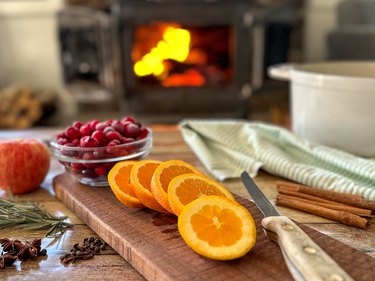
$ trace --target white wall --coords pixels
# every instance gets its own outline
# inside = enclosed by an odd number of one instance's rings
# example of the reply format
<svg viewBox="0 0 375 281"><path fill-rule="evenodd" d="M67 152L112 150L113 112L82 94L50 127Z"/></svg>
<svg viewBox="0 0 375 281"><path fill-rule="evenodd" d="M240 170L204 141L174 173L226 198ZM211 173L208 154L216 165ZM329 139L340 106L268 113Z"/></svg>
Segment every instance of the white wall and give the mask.
<svg viewBox="0 0 375 281"><path fill-rule="evenodd" d="M31 86L35 87L52 88L63 88L63 83L61 65L59 56L59 48L57 30L57 22L56 13L61 9L63 5L61 0L33 0L23 1L1 0L0 3L0 86L3 87L13 83L26 83Z"/></svg>

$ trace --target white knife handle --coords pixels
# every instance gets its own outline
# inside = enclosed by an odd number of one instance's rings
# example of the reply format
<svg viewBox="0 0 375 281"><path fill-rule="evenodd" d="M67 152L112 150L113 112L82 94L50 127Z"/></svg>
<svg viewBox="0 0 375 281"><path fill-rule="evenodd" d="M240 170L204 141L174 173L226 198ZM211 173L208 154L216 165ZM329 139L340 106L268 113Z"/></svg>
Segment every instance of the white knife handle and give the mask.
<svg viewBox="0 0 375 281"><path fill-rule="evenodd" d="M294 279L300 281L312 280L337 281L346 281L353 280L336 262L313 241L307 234L288 218L284 216L271 216L263 219L262 224L268 237L272 240L278 243L281 249L287 265Z"/></svg>

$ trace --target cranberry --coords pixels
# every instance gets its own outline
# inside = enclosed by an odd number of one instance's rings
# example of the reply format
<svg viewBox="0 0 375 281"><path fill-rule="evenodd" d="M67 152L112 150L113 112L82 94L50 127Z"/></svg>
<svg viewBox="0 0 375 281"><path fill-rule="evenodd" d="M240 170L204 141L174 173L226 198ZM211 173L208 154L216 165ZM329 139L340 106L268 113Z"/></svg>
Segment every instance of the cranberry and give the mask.
<svg viewBox="0 0 375 281"><path fill-rule="evenodd" d="M80 142L80 146L83 147L95 147L99 146L99 142L94 138L89 136L85 136L81 138Z"/></svg>
<svg viewBox="0 0 375 281"><path fill-rule="evenodd" d="M117 163L113 162L107 162L109 163L104 163L103 165L106 169L108 171L112 169L112 167Z"/></svg>
<svg viewBox="0 0 375 281"><path fill-rule="evenodd" d="M89 124L89 126L93 129L91 130L95 130L96 125L100 122L97 120L93 120L87 123Z"/></svg>
<svg viewBox="0 0 375 281"><path fill-rule="evenodd" d="M91 135L93 131L92 127L88 124L83 125L79 130L81 135L82 136L89 136Z"/></svg>
<svg viewBox="0 0 375 281"><path fill-rule="evenodd" d="M130 154L135 153L138 149L139 151L138 146L131 145L127 147L127 153Z"/></svg>
<svg viewBox="0 0 375 281"><path fill-rule="evenodd" d="M107 145L107 147L110 147L120 145L121 143L119 139L114 139L110 141Z"/></svg>
<svg viewBox="0 0 375 281"><path fill-rule="evenodd" d="M116 147L107 147L106 152L110 155L106 157L109 158L114 158L122 156L125 156L129 154L127 150L127 149Z"/></svg>
<svg viewBox="0 0 375 281"><path fill-rule="evenodd" d="M85 152L82 158L82 159L87 160L95 160L95 157L93 153L91 152Z"/></svg>
<svg viewBox="0 0 375 281"><path fill-rule="evenodd" d="M62 138L66 138L65 132L62 132L57 134L55 139L58 140L56 139Z"/></svg>
<svg viewBox="0 0 375 281"><path fill-rule="evenodd" d="M80 133L78 129L74 127L69 127L65 130L65 134L67 138L71 141L75 139L79 139L81 137Z"/></svg>
<svg viewBox="0 0 375 281"><path fill-rule="evenodd" d="M84 168L83 164L79 163L71 163L71 167L72 169L81 170Z"/></svg>
<svg viewBox="0 0 375 281"><path fill-rule="evenodd" d="M82 169L82 174L87 177L92 178L96 178L97 176L97 174L96 174L94 169L84 169L83 171Z"/></svg>
<svg viewBox="0 0 375 281"><path fill-rule="evenodd" d="M115 129L111 126L106 126L108 127L104 128L103 133L105 134L111 131L115 131Z"/></svg>
<svg viewBox="0 0 375 281"><path fill-rule="evenodd" d="M96 124L95 129L96 130L98 130L103 131L108 125L107 123L103 122Z"/></svg>
<svg viewBox="0 0 375 281"><path fill-rule="evenodd" d="M133 124L133 122L127 121L123 121L125 122L121 122L124 126L124 133L125 131L125 127L130 124Z"/></svg>
<svg viewBox="0 0 375 281"><path fill-rule="evenodd" d="M106 150L102 150L98 151L94 151L93 153L94 159L98 159L97 160L108 158L108 156L105 151Z"/></svg>
<svg viewBox="0 0 375 281"><path fill-rule="evenodd" d="M62 145L64 145L68 143L69 142L66 138L62 137L61 137L57 139L57 144Z"/></svg>
<svg viewBox="0 0 375 281"><path fill-rule="evenodd" d="M105 167L101 166L100 166L96 168L95 169L95 173L99 176L105 175L107 171Z"/></svg>
<svg viewBox="0 0 375 281"><path fill-rule="evenodd" d="M115 131L108 131L110 132L106 133L106 137L109 141L116 140L120 140L121 136L119 132Z"/></svg>
<svg viewBox="0 0 375 281"><path fill-rule="evenodd" d="M119 157L121 156L125 156L129 155L129 153L126 149L122 148L120 148L115 151L115 155Z"/></svg>
<svg viewBox="0 0 375 281"><path fill-rule="evenodd" d="M119 148L115 147L122 143L119 141L121 140L115 139L111 141L110 141L107 146L106 153L107 153L111 155L110 157L117 156Z"/></svg>
<svg viewBox="0 0 375 281"><path fill-rule="evenodd" d="M128 121L132 123L135 123L135 119L131 117L127 116L129 117L125 117L120 121L123 123Z"/></svg>
<svg viewBox="0 0 375 281"><path fill-rule="evenodd" d="M79 139L75 139L70 143L75 147L81 146L80 145L80 140Z"/></svg>
<svg viewBox="0 0 375 281"><path fill-rule="evenodd" d="M94 169L99 166L98 165L97 163L85 163L82 165L86 167L84 168L92 169Z"/></svg>
<svg viewBox="0 0 375 281"><path fill-rule="evenodd" d="M73 151L68 149L61 149L60 152L61 150L61 154L71 157L76 157L77 155L77 151ZM75 147L75 145L71 143L67 143L63 146L70 147Z"/></svg>
<svg viewBox="0 0 375 281"><path fill-rule="evenodd" d="M71 125L74 127L78 129L80 129L83 124L81 121L76 121Z"/></svg>
<svg viewBox="0 0 375 281"><path fill-rule="evenodd" d="M120 140L123 144L134 142L134 139L132 138L125 137L121 137Z"/></svg>
<svg viewBox="0 0 375 281"><path fill-rule="evenodd" d="M65 144L64 145L64 146L69 147L73 147L75 146L71 143L69 142ZM66 151L70 151L66 149L61 149L61 152L65 155L67 155L63 153Z"/></svg>
<svg viewBox="0 0 375 281"><path fill-rule="evenodd" d="M139 134L140 130L139 126L133 123L131 123L125 126L124 135L127 137L131 137L136 138Z"/></svg>
<svg viewBox="0 0 375 281"><path fill-rule="evenodd" d="M106 137L104 133L102 132L104 131L102 131L96 130L98 131L94 131L91 136L93 138L101 145L103 145L105 141Z"/></svg>
<svg viewBox="0 0 375 281"><path fill-rule="evenodd" d="M121 134L125 133L124 132L125 127L124 124L117 120L114 120L111 125L115 130Z"/></svg>
<svg viewBox="0 0 375 281"><path fill-rule="evenodd" d="M137 140L138 140L146 138L148 134L148 130L146 128L142 127L141 129L140 127L140 131L138 137L137 135Z"/></svg>
<svg viewBox="0 0 375 281"><path fill-rule="evenodd" d="M83 155L82 159L87 160L95 160L95 156L91 152L87 152ZM84 166L87 168L95 168L99 165L95 163L84 163Z"/></svg>

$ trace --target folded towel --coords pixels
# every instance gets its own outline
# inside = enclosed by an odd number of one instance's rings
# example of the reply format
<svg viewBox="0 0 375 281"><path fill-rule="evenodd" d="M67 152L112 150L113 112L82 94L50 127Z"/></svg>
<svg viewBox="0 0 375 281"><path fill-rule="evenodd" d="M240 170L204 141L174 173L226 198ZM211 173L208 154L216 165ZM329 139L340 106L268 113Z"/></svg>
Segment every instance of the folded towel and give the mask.
<svg viewBox="0 0 375 281"><path fill-rule="evenodd" d="M314 143L300 137L281 127L257 122L250 122L242 120L211 120L187 119L180 122L179 127L184 139L208 170L219 180L239 177L242 171L246 170L253 178L261 168L271 174L279 176L307 185L324 189L360 195L369 200L375 200L375 160L358 157L336 149Z"/></svg>

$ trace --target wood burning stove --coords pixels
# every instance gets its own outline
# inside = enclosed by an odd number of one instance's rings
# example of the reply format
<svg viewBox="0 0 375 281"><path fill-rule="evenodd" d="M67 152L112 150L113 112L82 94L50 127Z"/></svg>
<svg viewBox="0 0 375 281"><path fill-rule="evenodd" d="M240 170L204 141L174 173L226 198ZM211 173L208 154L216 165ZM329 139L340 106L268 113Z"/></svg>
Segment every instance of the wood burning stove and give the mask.
<svg viewBox="0 0 375 281"><path fill-rule="evenodd" d="M153 0L116 1L112 9L116 14L121 54L124 97L124 110L131 114L139 115L166 116L170 118L215 116L216 117L243 117L247 114L248 100L252 93L261 83L263 59L262 36L262 25L256 21L254 4L248 0Z"/></svg>

